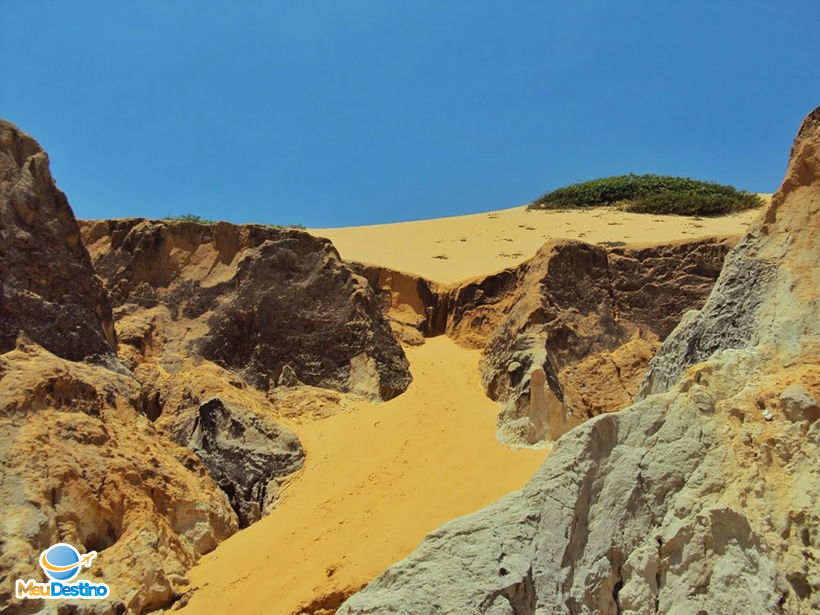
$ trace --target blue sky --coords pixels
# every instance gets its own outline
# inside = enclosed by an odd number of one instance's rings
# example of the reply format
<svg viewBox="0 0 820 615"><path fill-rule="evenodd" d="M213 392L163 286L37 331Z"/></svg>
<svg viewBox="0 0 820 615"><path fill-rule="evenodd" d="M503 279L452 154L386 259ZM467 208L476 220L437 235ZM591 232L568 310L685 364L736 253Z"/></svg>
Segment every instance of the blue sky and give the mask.
<svg viewBox="0 0 820 615"><path fill-rule="evenodd" d="M188 212L228 221L337 226L434 217L490 210L528 202L545 191L578 180L628 172L670 173L729 183L752 191L773 192L782 177L791 140L802 116L820 103L820 1L701 0L684 2L541 1L537 2L352 0L327 2L86 1L33 1L4 3L0 55L5 59L0 89L0 114L36 137L51 155L53 173L79 217L161 216Z"/></svg>

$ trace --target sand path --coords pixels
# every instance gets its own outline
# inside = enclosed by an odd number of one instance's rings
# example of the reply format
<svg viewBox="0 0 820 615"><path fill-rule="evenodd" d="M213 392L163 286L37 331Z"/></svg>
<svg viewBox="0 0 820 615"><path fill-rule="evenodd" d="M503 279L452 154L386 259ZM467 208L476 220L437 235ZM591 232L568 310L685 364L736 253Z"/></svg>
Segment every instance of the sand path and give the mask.
<svg viewBox="0 0 820 615"><path fill-rule="evenodd" d="M608 208L538 211L529 211L522 206L492 212L453 217L389 224L329 229L310 229L311 233L331 239L344 259L378 265L422 276L436 282L453 283L500 270L528 259L549 239L561 238L578 239L591 243L621 241L626 243L647 242L663 242L703 236L740 234L762 211L757 209L721 217L707 218L646 214L631 214ZM761 195L766 201L771 195Z"/></svg>
<svg viewBox="0 0 820 615"><path fill-rule="evenodd" d="M427 340L423 346L407 349L414 380L407 392L387 403L354 402L354 411L294 426L307 452L306 466L287 488L279 505L271 514L222 543L215 551L203 558L190 574L192 587L198 587L183 613L296 613L315 600L330 596L328 606L336 606L332 592L350 593L411 552L426 534L446 521L471 512L524 485L546 457L547 450L510 450L498 444L494 436L497 406L484 395L479 379L479 351L463 349L444 336Z"/></svg>

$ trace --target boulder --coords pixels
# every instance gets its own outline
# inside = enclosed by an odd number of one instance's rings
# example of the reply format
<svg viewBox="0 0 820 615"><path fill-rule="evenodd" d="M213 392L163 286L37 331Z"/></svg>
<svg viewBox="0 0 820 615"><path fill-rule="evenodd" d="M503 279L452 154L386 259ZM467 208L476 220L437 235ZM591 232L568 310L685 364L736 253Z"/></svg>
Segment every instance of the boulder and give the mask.
<svg viewBox="0 0 820 615"><path fill-rule="evenodd" d="M270 418L224 402L218 398L212 398L200 405L187 446L197 454L218 486L225 492L238 517L241 528L259 519L277 490L275 479L291 474L302 466L304 459L304 451L295 435L281 427Z"/></svg>

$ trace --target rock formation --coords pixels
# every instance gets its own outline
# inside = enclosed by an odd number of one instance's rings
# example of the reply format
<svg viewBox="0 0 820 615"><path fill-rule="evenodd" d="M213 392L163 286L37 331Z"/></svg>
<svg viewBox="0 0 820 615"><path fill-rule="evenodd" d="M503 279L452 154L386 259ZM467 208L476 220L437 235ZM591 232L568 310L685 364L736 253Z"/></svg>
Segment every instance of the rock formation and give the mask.
<svg viewBox="0 0 820 615"><path fill-rule="evenodd" d="M0 233L0 353L13 349L18 335L22 332L30 339L59 356L74 360L80 360L93 355L113 354L116 344L110 302L94 272L88 254L81 240L79 228L65 196L56 186L50 174L48 157L36 141L6 121L0 121Z"/></svg>
<svg viewBox="0 0 820 615"><path fill-rule="evenodd" d="M418 345L424 343L424 338L437 336L445 332L448 317L447 304L449 289L416 275L392 270L382 267L357 263L350 263L355 270L367 280L380 302L380 306L397 338L407 345Z"/></svg>
<svg viewBox="0 0 820 615"><path fill-rule="evenodd" d="M9 613L22 612L35 604L12 604L14 579L42 578L37 562L40 552L56 542L68 542L83 550L96 550L100 553L89 573L110 582L118 603L137 613L171 603L190 565L237 529L236 518L225 495L215 486L199 459L191 452L165 438L140 411L140 384L124 370L64 360L25 340L15 349L0 356L0 462L3 468L0 497L4 518L0 555L0 601Z"/></svg>
<svg viewBox="0 0 820 615"><path fill-rule="evenodd" d="M67 541L82 549L101 551L93 572L118 581L118 603L137 613L172 601L188 567L199 557L237 529L236 515L197 457L160 434L146 417L151 411L139 383L115 354L117 344L109 299L81 241L80 230L67 201L50 176L47 156L33 139L6 122L0 123L0 276L3 286L0 308L0 459L3 469L0 496L5 523L0 540L0 602L9 613L38 605L11 602L15 578L40 578L37 560L40 551L57 542Z"/></svg>
<svg viewBox="0 0 820 615"><path fill-rule="evenodd" d="M239 518L240 526L246 526L260 518L276 489L269 490L268 485L278 477L285 476L300 468L303 462L304 453L295 435L283 429L268 417L253 414L225 403L218 398L212 398L199 406L197 416L187 446L199 456L217 485L227 494Z"/></svg>
<svg viewBox="0 0 820 615"><path fill-rule="evenodd" d="M163 330L153 330L150 335L169 341L186 355L197 354L241 374L248 383L263 390L275 385L287 364L301 383L344 391L355 391L372 398L389 399L405 390L411 379L402 349L394 339L368 284L341 261L330 242L300 231L252 225L239 226L222 222L211 225L186 222L127 219L84 223L83 233L96 269L105 281L115 306L117 319L145 319L148 309L162 315ZM372 362L377 375L364 385L356 381L362 362Z"/></svg>
<svg viewBox="0 0 820 615"><path fill-rule="evenodd" d="M123 220L79 224L49 173L47 156L31 138L4 121L0 126L0 362L0 501L5 521L0 537L0 602L4 613L27 612L42 605L12 599L15 578L43 578L36 561L40 551L62 540L99 554L90 572L112 584L112 599L94 607L103 611L140 613L170 605L185 590L187 571L198 558L241 527L257 519L275 504L280 485L303 464L304 452L296 436L280 425L277 418L298 413L327 414L344 405L337 390L385 400L403 391L410 381L407 363L365 280L341 261L330 243L297 231L254 226Z"/></svg>
<svg viewBox="0 0 820 615"><path fill-rule="evenodd" d="M556 439L569 428L600 413L619 409L633 400L643 369L659 343L668 335L684 311L701 306L713 285L731 241L719 238L660 245L607 248L569 241L547 243L533 258L514 271L515 290L501 302L500 319L487 344L483 366L484 384L489 396L502 404L498 430L500 441L516 444L533 444L546 439ZM542 392L532 391L532 370L544 370L551 401L546 408L532 402L532 395L542 396ZM464 303L467 289L460 289L451 303L458 307L460 320L453 327L477 317L473 314L474 297ZM478 318L493 323L485 305L478 305ZM508 275L501 286L510 284Z"/></svg>
<svg viewBox="0 0 820 615"><path fill-rule="evenodd" d="M820 332L818 215L820 211L820 107L807 117L795 141L786 178L761 221L736 245L702 311L688 315L663 344L642 387L643 400L625 410L595 417L562 436L540 472L521 490L470 516L449 523L429 535L416 552L381 575L337 611L345 615L379 613L477 613L510 614L561 613L811 613L820 611L819 462Z"/></svg>
<svg viewBox="0 0 820 615"><path fill-rule="evenodd" d="M407 343L423 343L423 338L445 333L462 344L484 349L483 380L488 396L502 404L498 429L499 440L514 445L529 445L556 439L571 427L601 413L618 410L632 402L649 360L684 312L701 306L713 285L734 238L707 238L668 244L606 247L565 240L547 242L533 258L513 268L450 288L437 285L418 277L371 266L357 265L382 302L382 308L396 335Z"/></svg>

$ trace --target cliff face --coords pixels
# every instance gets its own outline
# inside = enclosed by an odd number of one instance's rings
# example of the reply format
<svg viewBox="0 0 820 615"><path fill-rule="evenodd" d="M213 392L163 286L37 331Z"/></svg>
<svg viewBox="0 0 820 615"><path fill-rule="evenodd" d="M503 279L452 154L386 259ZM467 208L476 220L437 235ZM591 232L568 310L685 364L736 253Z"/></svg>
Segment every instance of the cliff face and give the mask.
<svg viewBox="0 0 820 615"><path fill-rule="evenodd" d="M484 510L448 524L430 534L415 553L392 567L345 603L338 613L518 613L807 613L820 611L819 458L820 335L818 214L820 210L820 108L807 117L795 141L786 178L763 218L730 253L719 279L700 312L688 315L664 342L642 386L643 400L621 412L598 416L561 437L542 469L523 490L503 499Z"/></svg>
<svg viewBox="0 0 820 615"><path fill-rule="evenodd" d="M93 355L112 354L117 347L109 300L93 270L88 254L81 240L79 228L64 194L56 187L50 174L48 157L36 141L6 121L0 120L0 269L0 353L14 349L16 339L21 332L56 355L73 360L80 360Z"/></svg>
<svg viewBox="0 0 820 615"><path fill-rule="evenodd" d="M570 428L598 414L619 410L633 401L648 362L684 312L702 306L720 272L725 256L736 238L707 238L668 244L608 247L567 240L547 242L533 258L518 266L453 287L443 287L414 276L371 266L357 266L376 292L396 334L407 343L422 343L424 337L446 334L462 344L483 349L482 380L486 393L501 405L497 434L500 441L513 445L532 445L556 439Z"/></svg>
<svg viewBox="0 0 820 615"><path fill-rule="evenodd" d="M489 337L482 367L487 394L502 404L498 433L500 441L515 444L533 444L546 439L555 440L574 425L604 412L617 410L631 402L647 361L680 318L684 311L701 306L717 277L731 242L725 239L710 239L662 245L607 248L574 242L548 243L515 273L515 292L503 301L494 332ZM475 318L474 311L488 320L485 307L465 299L469 287L460 289L451 303L458 305L459 317L454 329Z"/></svg>
<svg viewBox="0 0 820 615"><path fill-rule="evenodd" d="M17 613L39 608L36 602L17 603L12 597L15 578L43 578L36 561L40 551L59 541L100 552L90 573L111 583L113 600L97 607L115 612L143 612L172 604L186 587L186 573L196 560L238 529L257 520L275 504L279 488L304 462L304 451L296 435L280 424L279 417L341 402L330 389L385 400L403 391L411 381L406 360L365 281L340 260L330 243L301 232L262 227L121 220L79 224L48 171L47 157L34 140L6 122L0 124L0 361L0 504L5 520L0 536L0 599L4 612Z"/></svg>
<svg viewBox="0 0 820 615"><path fill-rule="evenodd" d="M152 334L185 349L185 355L197 354L242 375L249 384L264 390L275 387L286 365L299 382L386 400L404 391L411 380L403 350L393 337L366 282L342 262L330 242L300 231L271 228L257 225L203 224L130 219L84 223L83 234L98 273L103 277L114 301L118 322L151 311L168 315L162 328L156 320Z"/></svg>
<svg viewBox="0 0 820 615"><path fill-rule="evenodd" d="M93 572L118 581L119 601L136 612L172 601L175 587L195 560L237 529L236 517L223 493L217 488L196 456L159 434L146 417L140 384L115 355L117 344L109 299L94 270L70 207L49 174L47 157L32 138L4 121L0 125L0 279L3 289L0 299L0 460L3 470L0 493L4 522L0 538L0 601L6 613L37 607L36 603L21 605L11 601L15 578L40 578L37 560L40 551L57 542L66 541L84 549L101 551Z"/></svg>

